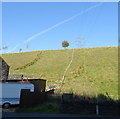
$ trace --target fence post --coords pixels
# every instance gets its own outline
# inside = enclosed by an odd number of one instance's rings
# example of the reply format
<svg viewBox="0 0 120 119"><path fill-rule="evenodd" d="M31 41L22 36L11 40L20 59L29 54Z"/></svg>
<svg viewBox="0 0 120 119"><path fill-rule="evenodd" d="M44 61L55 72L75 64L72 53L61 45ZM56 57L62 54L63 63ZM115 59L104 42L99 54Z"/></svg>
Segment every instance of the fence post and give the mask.
<svg viewBox="0 0 120 119"><path fill-rule="evenodd" d="M97 103L96 108L96 114L98 117L99 113L99 105Z"/></svg>

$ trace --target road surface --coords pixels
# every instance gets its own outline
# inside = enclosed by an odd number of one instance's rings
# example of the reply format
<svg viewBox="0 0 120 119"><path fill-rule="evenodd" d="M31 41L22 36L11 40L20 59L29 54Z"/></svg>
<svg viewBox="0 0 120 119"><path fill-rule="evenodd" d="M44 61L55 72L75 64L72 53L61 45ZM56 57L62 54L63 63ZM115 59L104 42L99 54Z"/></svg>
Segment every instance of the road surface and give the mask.
<svg viewBox="0 0 120 119"><path fill-rule="evenodd" d="M88 119L120 119L120 117L115 116L117 117L111 116L100 116L92 115L94 116L89 115L85 116L87 115L83 115L71 114L47 114L33 113L21 113L7 112L3 112L2 115L2 119L20 119L18 118L23 119L39 119L37 118L44 119L42 118L46 119L45 118L49 119L49 118L53 119L57 118L55 119L60 118L58 119L62 118L61 119L65 118L69 118L73 119L73 118Z"/></svg>
<svg viewBox="0 0 120 119"><path fill-rule="evenodd" d="M0 115L2 115L2 119L46 119L44 118L49 119L59 119L57 118L61 119L66 118L75 119L73 118L78 119L78 118L81 119L120 119L120 117L110 116L102 116L90 115L86 115L72 114L48 114L34 113L18 113L14 112L16 108L12 108L5 110L7 109L3 109L3 111L0 107L0 113L1 111Z"/></svg>

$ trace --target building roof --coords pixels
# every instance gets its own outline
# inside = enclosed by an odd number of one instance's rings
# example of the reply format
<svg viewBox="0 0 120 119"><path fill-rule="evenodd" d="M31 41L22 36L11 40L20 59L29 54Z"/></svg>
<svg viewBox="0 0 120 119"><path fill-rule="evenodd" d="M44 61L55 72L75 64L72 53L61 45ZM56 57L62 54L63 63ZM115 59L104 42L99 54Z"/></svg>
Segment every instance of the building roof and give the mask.
<svg viewBox="0 0 120 119"><path fill-rule="evenodd" d="M27 82L32 81L39 81L37 80L43 81L47 81L44 79L8 79L4 81L1 82L19 82L23 81L24 82L29 81Z"/></svg>

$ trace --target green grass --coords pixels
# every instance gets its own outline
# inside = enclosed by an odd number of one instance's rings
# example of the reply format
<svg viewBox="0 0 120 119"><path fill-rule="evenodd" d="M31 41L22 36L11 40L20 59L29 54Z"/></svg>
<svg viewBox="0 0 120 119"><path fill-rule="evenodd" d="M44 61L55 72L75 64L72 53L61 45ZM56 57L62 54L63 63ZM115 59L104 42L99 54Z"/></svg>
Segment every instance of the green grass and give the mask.
<svg viewBox="0 0 120 119"><path fill-rule="evenodd" d="M48 100L41 104L33 107L25 107L27 108L23 107L20 107L17 109L16 110L17 113L22 113L20 112L26 113L35 112L36 114L36 112L40 113L55 114L62 113L60 112L61 104L61 98L57 96L53 97L52 96L48 98Z"/></svg>
<svg viewBox="0 0 120 119"><path fill-rule="evenodd" d="M79 95L86 93L85 94L91 95L102 94L106 95L106 91L112 99L117 99L118 97L118 48L116 47L99 47L97 48L87 48L75 49L73 61L70 67L67 72L65 79L64 84L61 90L61 94L62 93L72 92ZM10 70L10 74L22 74L26 75L30 78L43 78L47 80L47 86L52 85L59 86L64 72L69 63L71 59L72 49L67 49L63 50L58 50L38 51L20 53L6 54L2 55L2 56L11 67ZM37 57L37 53L38 54L41 53L39 60L35 62L34 62ZM14 70L18 68L20 70ZM31 64L33 65L28 65L26 64Z"/></svg>
<svg viewBox="0 0 120 119"><path fill-rule="evenodd" d="M35 112L44 113L51 114L55 114L56 112L56 114L60 113L60 106L57 104L53 102L47 102L43 104L39 106L40 105L30 108L20 108L15 111L18 113L22 113L20 112L26 113L28 113L33 112L31 113Z"/></svg>

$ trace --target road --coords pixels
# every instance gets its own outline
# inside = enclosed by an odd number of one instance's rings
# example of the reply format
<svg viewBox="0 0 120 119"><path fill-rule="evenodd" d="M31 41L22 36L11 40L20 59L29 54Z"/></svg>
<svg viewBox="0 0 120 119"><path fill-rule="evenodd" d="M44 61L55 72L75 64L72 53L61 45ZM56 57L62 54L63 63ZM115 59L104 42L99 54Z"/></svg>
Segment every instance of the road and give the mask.
<svg viewBox="0 0 120 119"><path fill-rule="evenodd" d="M34 119L41 118L39 119L48 118L48 119L51 118L53 119L54 118L58 119L56 118L62 118L60 119L64 118L68 118L68 117L72 119L74 118L87 119L120 119L120 117L106 116L100 116L92 115L94 116L89 115L85 116L87 115L83 115L71 114L47 114L33 113L21 113L7 112L3 112L2 115L3 118L1 119L19 119L17 118L26 119Z"/></svg>
<svg viewBox="0 0 120 119"><path fill-rule="evenodd" d="M53 119L57 118L56 119L60 118L58 119L62 118L60 119L67 118L71 118L71 119L75 118L76 119L76 118L83 119L120 119L120 117L107 116L103 116L89 115L85 115L71 114L48 114L34 113L16 113L14 112L15 108L10 108L12 109L2 110L2 113L0 113L2 115L2 119L40 119L38 118L42 119L46 119L45 118L49 119L49 118ZM1 112L1 107L0 110Z"/></svg>

